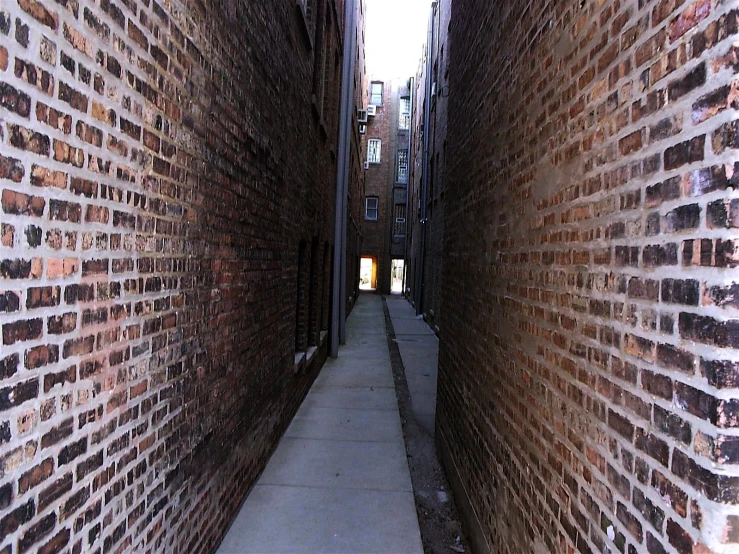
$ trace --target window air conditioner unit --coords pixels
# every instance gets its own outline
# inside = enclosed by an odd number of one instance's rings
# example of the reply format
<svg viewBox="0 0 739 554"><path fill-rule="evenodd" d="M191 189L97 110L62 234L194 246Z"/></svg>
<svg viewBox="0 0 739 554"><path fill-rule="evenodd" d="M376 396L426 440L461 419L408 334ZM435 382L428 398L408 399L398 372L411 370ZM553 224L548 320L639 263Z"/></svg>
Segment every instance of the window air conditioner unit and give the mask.
<svg viewBox="0 0 739 554"><path fill-rule="evenodd" d="M370 162L369 161L365 161L364 164L364 169L367 170L368 170L370 166Z"/></svg>
<svg viewBox="0 0 739 554"><path fill-rule="evenodd" d="M359 124L360 123L365 123L365 125L368 121L367 111L365 110L358 110L358 115L357 115Z"/></svg>
<svg viewBox="0 0 739 554"><path fill-rule="evenodd" d="M366 124L360 124L359 127L359 134L366 134L367 126Z"/></svg>
<svg viewBox="0 0 739 554"><path fill-rule="evenodd" d="M377 108L375 105L369 105L367 109L367 115L370 116L376 116L376 112Z"/></svg>

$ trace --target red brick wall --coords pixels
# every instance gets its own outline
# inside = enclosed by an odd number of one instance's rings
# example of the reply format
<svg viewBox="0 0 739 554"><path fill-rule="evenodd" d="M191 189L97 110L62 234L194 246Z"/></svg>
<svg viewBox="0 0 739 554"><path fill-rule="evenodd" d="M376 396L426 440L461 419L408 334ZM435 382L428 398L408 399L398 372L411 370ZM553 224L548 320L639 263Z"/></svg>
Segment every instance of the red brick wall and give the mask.
<svg viewBox="0 0 739 554"><path fill-rule="evenodd" d="M241 1L160 3L155 0L9 0L0 4L0 327L0 553L14 552L212 552L315 376L324 353L312 367L294 372L299 244L305 244L302 345L316 340L320 312L324 329L334 220L335 168L338 80L331 81L325 110L311 108L315 57L294 1L258 3ZM329 1L336 34L344 7Z"/></svg>
<svg viewBox="0 0 739 554"><path fill-rule="evenodd" d="M391 130L395 131L394 106L397 101L393 82L374 76L370 76L366 85L368 90L371 82L383 82L383 105L377 107L376 116L370 116L365 137L365 146L371 138L382 140L380 164L370 164L365 174L365 197L375 196L379 199L378 219L374 221L364 219L363 224L362 257L375 257L377 265L377 291L384 294L390 294L390 275L391 271L389 253L390 229L389 225L391 196L390 172L395 161L395 138Z"/></svg>
<svg viewBox="0 0 739 554"><path fill-rule="evenodd" d="M438 427L455 461L491 553L541 552L727 553L739 550L739 438L739 323L736 299L739 265L737 80L739 15L730 2L711 0L568 1L555 3L455 1L452 6L448 169L440 357Z"/></svg>

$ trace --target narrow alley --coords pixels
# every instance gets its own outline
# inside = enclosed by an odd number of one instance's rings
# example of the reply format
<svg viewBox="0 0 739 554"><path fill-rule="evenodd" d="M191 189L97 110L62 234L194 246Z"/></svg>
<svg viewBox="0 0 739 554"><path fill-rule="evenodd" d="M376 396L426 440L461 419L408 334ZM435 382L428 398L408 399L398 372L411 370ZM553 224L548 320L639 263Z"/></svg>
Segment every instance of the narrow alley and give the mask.
<svg viewBox="0 0 739 554"><path fill-rule="evenodd" d="M0 554L739 554L739 0L1 0L0 16Z"/></svg>
<svg viewBox="0 0 739 554"><path fill-rule="evenodd" d="M327 362L217 552L223 554L390 552L417 554L423 553L387 343L381 298L362 294L347 323L347 344L341 348L339 358Z"/></svg>

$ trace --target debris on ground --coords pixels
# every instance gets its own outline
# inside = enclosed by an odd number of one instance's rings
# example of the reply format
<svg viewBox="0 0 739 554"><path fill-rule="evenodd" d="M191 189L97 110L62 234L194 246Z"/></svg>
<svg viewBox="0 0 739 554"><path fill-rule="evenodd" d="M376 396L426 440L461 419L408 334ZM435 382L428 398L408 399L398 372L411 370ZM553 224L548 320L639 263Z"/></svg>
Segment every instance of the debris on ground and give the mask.
<svg viewBox="0 0 739 554"><path fill-rule="evenodd" d="M422 541L425 554L447 554L451 551L459 553L467 553L465 536L453 497L445 491L450 490L446 475L437 455L433 436L414 417L405 370L386 301L383 296L383 305L394 380L414 494Z"/></svg>

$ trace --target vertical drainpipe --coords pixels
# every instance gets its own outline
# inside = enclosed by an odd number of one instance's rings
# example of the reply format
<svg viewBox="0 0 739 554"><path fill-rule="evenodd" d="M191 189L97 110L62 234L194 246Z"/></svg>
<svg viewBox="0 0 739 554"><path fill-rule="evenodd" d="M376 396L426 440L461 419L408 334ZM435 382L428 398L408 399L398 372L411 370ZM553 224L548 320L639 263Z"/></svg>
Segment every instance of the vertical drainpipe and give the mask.
<svg viewBox="0 0 739 554"><path fill-rule="evenodd" d="M429 162L430 132L432 80L434 44L434 23L437 1L433 0L429 21L427 45L428 51L427 56L425 98L423 148L423 158L421 204L421 244L416 284L416 315L423 314L423 293L424 269L426 254L427 212L429 177Z"/></svg>
<svg viewBox="0 0 739 554"><path fill-rule="evenodd" d="M408 164L406 187L405 218L406 218L405 229L405 235L403 279L402 290L402 296L406 297L406 282L410 259L409 244L409 224L411 220L409 209L410 207L410 194L411 182L410 178L411 172L411 159L413 140L413 121L414 123L413 113L415 108L414 87L414 77L411 77L407 83L409 91L410 105L409 113L410 117L407 148L408 154L407 160Z"/></svg>
<svg viewBox="0 0 739 554"><path fill-rule="evenodd" d="M338 357L339 344L346 343L346 284L347 238L347 206L354 110L354 79L356 48L356 0L345 0L345 20L340 112L340 119L336 187L336 197L335 212L333 280L331 326L331 332L329 344L330 357Z"/></svg>

